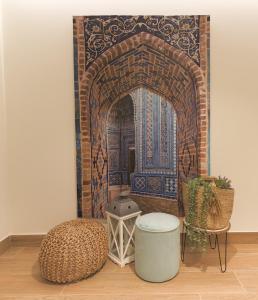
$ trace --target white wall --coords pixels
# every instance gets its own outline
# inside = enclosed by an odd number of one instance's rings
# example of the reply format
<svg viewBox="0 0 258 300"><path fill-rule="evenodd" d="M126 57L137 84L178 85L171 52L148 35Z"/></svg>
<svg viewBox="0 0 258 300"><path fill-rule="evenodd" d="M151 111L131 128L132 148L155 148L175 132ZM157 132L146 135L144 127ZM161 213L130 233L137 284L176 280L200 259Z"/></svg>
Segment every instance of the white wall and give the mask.
<svg viewBox="0 0 258 300"><path fill-rule="evenodd" d="M72 53L72 21L61 14L59 19L57 7L52 9L51 1L4 1L4 31L5 71L8 129L7 140L8 162L8 199L11 203L11 210L13 214L13 219L11 231L15 234L38 233L44 233L53 226L63 221L76 217L75 138L74 115Z"/></svg>
<svg viewBox="0 0 258 300"><path fill-rule="evenodd" d="M211 14L211 134L211 168L214 175L225 175L231 178L236 191L234 213L232 219L232 231L258 231L258 205L256 189L258 178L258 141L257 137L258 123L257 119L258 107L257 79L258 61L258 4L255 0L229 1L186 0L174 1L168 0L128 1L46 0L3 0L4 16L4 38L8 133L7 141L8 149L8 199L12 205L13 220L12 233L33 233L44 232L57 223L76 216L75 161L75 144L73 81L72 15L104 14Z"/></svg>
<svg viewBox="0 0 258 300"><path fill-rule="evenodd" d="M0 2L0 241L9 235L9 221L10 216L9 213L7 197L6 192L6 176L7 178L6 169L6 113L5 109L6 109L5 105L4 72L3 49L2 34L3 30L2 23L2 8Z"/></svg>

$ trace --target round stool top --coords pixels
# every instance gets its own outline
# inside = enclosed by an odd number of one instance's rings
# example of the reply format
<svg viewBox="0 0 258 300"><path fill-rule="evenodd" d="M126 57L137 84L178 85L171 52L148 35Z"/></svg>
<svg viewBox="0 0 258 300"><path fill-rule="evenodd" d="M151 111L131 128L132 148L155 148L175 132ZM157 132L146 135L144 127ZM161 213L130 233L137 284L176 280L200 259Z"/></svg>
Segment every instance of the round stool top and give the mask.
<svg viewBox="0 0 258 300"><path fill-rule="evenodd" d="M144 231L155 232L166 232L174 230L178 227L180 223L179 219L175 216L169 214L163 213L150 213L144 215L140 217L136 220L136 226L140 229Z"/></svg>

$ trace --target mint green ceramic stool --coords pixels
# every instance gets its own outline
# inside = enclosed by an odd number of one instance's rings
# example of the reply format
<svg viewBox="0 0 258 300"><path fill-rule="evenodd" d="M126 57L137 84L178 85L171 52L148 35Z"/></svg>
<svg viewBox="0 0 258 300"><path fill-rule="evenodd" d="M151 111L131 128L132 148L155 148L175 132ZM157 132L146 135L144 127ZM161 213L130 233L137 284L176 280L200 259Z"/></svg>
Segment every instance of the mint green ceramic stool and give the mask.
<svg viewBox="0 0 258 300"><path fill-rule="evenodd" d="M166 281L174 277L179 272L180 256L180 229L179 227L180 223L178 218L172 215L161 213L151 213L139 217L136 222L135 241L135 270L137 275L146 281L155 282L161 282Z"/></svg>

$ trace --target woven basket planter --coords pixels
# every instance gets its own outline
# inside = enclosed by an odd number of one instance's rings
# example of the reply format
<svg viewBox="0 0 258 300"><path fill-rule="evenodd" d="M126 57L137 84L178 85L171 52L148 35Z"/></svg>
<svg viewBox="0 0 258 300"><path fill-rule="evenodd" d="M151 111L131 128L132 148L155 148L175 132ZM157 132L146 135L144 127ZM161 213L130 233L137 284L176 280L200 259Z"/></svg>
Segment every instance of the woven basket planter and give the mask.
<svg viewBox="0 0 258 300"><path fill-rule="evenodd" d="M222 189L212 185L212 190L217 200L220 211L219 215L215 215L208 211L207 220L207 228L203 228L206 229L217 230L222 229L228 226L232 214L234 199L234 189ZM203 199L203 192L204 188L200 187L197 192L196 199L196 214L197 214L195 222L191 225L195 227L202 228L199 222L201 215L201 206ZM183 203L185 212L185 216L187 217L189 210L189 206L188 187L186 183L182 184L183 199ZM209 181L213 181L212 177Z"/></svg>
<svg viewBox="0 0 258 300"><path fill-rule="evenodd" d="M108 248L107 235L104 226L95 220L79 219L65 222L53 228L42 241L39 257L40 270L42 277L50 281L60 283L65 283L79 280L87 277L95 273L101 269L107 258Z"/></svg>

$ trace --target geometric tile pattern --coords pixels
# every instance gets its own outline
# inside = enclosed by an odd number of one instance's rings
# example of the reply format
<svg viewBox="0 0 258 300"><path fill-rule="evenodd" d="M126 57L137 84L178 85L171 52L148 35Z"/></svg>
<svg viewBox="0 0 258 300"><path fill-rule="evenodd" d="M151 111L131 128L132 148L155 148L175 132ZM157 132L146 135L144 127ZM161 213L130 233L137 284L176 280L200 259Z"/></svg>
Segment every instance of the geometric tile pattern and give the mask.
<svg viewBox="0 0 258 300"><path fill-rule="evenodd" d="M108 153L109 169L111 171L120 169L119 168L119 151L120 153L119 149L109 149Z"/></svg>
<svg viewBox="0 0 258 300"><path fill-rule="evenodd" d="M121 185L122 183L122 179L121 172L109 172L109 184L110 186L117 185Z"/></svg>
<svg viewBox="0 0 258 300"><path fill-rule="evenodd" d="M136 173L156 173L177 174L176 165L176 113L171 104L167 100L145 88L139 88L132 92L131 94L134 104L136 133L135 137L136 141Z"/></svg>
<svg viewBox="0 0 258 300"><path fill-rule="evenodd" d="M131 176L131 188L133 193L145 194L148 195L164 197L171 198L175 199L177 194L177 176L175 175L153 174L137 174L137 173Z"/></svg>
<svg viewBox="0 0 258 300"><path fill-rule="evenodd" d="M109 171L109 186L120 185L127 185L128 183L128 172L126 171Z"/></svg>
<svg viewBox="0 0 258 300"><path fill-rule="evenodd" d="M176 184L176 180L173 179L175 178L169 177L165 177L165 182L164 180L165 184L164 189L165 194L176 193L177 193L177 188L176 190L177 185Z"/></svg>
<svg viewBox="0 0 258 300"><path fill-rule="evenodd" d="M89 16L84 19L84 27L86 55L86 68L100 55L106 50L111 47L116 43L120 42L139 32L148 32L160 38L170 45L179 49L184 52L198 64L200 63L199 44L199 16L127 16Z"/></svg>
<svg viewBox="0 0 258 300"><path fill-rule="evenodd" d="M139 176L133 177L135 181L134 193L143 192L154 195L158 195L164 197L171 197L172 193L174 198L177 193L175 184L173 190L165 189L165 177L160 174L172 175L176 176L177 172L176 155L176 114L171 104L167 100L145 88L139 88L132 92L131 95L134 102L136 135L135 134L136 144L136 167L135 172L138 174L149 175L144 177L146 181L140 176L141 180L147 186L143 188L138 182ZM172 181L175 183L174 177L172 177Z"/></svg>
<svg viewBox="0 0 258 300"><path fill-rule="evenodd" d="M146 188L146 177L144 176L133 176L133 184L136 189L136 191L144 191Z"/></svg>
<svg viewBox="0 0 258 300"><path fill-rule="evenodd" d="M168 163L169 159L169 156L170 152L168 148L169 148L169 135L174 133L173 132L173 128L171 132L167 121L166 114L169 113L169 108L170 108L166 100L162 98L161 97L160 110L161 108L160 117L160 164L164 166ZM173 145L174 148L177 145Z"/></svg>
<svg viewBox="0 0 258 300"><path fill-rule="evenodd" d="M162 182L160 177L158 176L148 176L147 179L147 188L150 193L156 194L160 194L162 191Z"/></svg>
<svg viewBox="0 0 258 300"><path fill-rule="evenodd" d="M146 165L153 165L153 159L154 161L153 152L154 143L153 138L153 131L155 124L153 118L153 101L151 93L146 92L145 94L146 96L144 104L146 105L143 107L143 111L139 112L135 112L140 114L140 118L142 121L145 131L143 135L143 140L145 147L143 150L145 152L141 153L136 153L139 155L145 155ZM135 99L135 101L142 101L142 99ZM137 137L136 138L138 141Z"/></svg>

